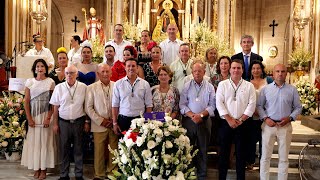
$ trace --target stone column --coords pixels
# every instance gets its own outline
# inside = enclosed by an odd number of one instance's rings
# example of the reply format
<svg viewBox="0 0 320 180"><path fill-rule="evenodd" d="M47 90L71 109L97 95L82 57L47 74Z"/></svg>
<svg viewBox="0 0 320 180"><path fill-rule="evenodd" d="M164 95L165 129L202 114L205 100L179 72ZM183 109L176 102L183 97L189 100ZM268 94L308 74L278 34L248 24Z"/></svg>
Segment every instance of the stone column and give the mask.
<svg viewBox="0 0 320 180"><path fill-rule="evenodd" d="M123 0L117 0L117 8L116 6L117 10L116 12L117 19L116 20L116 24L118 24L122 23L123 10L122 6L123 8Z"/></svg>
<svg viewBox="0 0 320 180"><path fill-rule="evenodd" d="M146 13L145 14L146 18L145 23L147 24L145 24L147 28L147 30L150 30L150 10L151 6L150 2L151 4L150 0L146 0L146 7L145 5L146 9Z"/></svg>
<svg viewBox="0 0 320 180"><path fill-rule="evenodd" d="M185 23L185 34L184 38L189 39L190 27L191 16L190 15L190 6L191 8L190 0L186 0L185 9L185 21L184 19Z"/></svg>
<svg viewBox="0 0 320 180"><path fill-rule="evenodd" d="M142 23L142 11L143 13L142 4L142 0L139 0L138 13L138 23Z"/></svg>
<svg viewBox="0 0 320 180"><path fill-rule="evenodd" d="M197 10L198 6L198 0L194 0L193 11L193 22L191 23L197 23L198 21L198 14Z"/></svg>
<svg viewBox="0 0 320 180"><path fill-rule="evenodd" d="M133 0L133 22L131 23L136 24L138 23L136 21L137 17L137 6L136 2L137 4L137 0ZM129 16L130 18L130 13Z"/></svg>

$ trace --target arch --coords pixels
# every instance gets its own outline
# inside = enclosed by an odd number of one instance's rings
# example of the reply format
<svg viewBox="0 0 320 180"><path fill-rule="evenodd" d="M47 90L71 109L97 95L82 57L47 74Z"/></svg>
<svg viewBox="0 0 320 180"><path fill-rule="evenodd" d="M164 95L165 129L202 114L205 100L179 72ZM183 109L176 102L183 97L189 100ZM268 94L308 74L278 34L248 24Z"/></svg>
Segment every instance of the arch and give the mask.
<svg viewBox="0 0 320 180"><path fill-rule="evenodd" d="M64 46L64 39L63 35L64 31L64 24L61 13L58 6L57 5L54 1L52 1L51 14L52 18L51 19L51 41L50 48L52 51L53 56L56 57L57 54L56 49L57 49L62 46Z"/></svg>

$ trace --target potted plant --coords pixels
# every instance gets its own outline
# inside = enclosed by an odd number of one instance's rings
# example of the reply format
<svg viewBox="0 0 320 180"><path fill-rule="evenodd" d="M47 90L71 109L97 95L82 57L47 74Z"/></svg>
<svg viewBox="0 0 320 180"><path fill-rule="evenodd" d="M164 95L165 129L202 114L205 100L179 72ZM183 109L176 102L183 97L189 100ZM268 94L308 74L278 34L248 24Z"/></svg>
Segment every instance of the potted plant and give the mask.
<svg viewBox="0 0 320 180"><path fill-rule="evenodd" d="M307 50L306 50L302 47L297 47L290 55L289 53L290 61L291 65L297 70L303 70L304 68L309 66L309 62L310 62L313 56L311 52Z"/></svg>
<svg viewBox="0 0 320 180"><path fill-rule="evenodd" d="M153 120L147 120L143 118L133 119L129 131L123 133L124 137L119 141L118 150L112 150L109 145L109 149L114 155L114 161L119 167L119 171L113 170L114 176L108 176L108 178L113 180L122 179L134 180L141 179L196 179L195 168L190 167L193 158L199 150L192 151L193 147L190 145L190 141L186 134L186 130L180 124L178 120L172 120L172 118L167 116L164 122Z"/></svg>
<svg viewBox="0 0 320 180"><path fill-rule="evenodd" d="M18 160L21 154L23 145L23 140L26 134L25 130L25 126L26 118L24 107L23 96L20 94L16 93L12 95L3 92L3 97L0 101L0 149L1 153L5 153L7 160Z"/></svg>
<svg viewBox="0 0 320 180"><path fill-rule="evenodd" d="M312 115L316 112L317 104L316 99L316 95L319 91L313 84L308 81L304 80L299 80L295 85L299 94L301 103L302 105L302 110L301 115L308 116L308 115Z"/></svg>

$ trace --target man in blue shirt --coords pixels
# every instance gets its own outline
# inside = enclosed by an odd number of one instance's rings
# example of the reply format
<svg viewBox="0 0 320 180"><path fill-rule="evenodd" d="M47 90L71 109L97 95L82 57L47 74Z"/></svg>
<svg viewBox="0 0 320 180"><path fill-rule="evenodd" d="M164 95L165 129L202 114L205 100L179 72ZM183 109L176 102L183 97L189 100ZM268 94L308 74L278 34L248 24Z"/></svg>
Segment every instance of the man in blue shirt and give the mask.
<svg viewBox="0 0 320 180"><path fill-rule="evenodd" d="M206 66L203 61L199 60L195 60L191 65L192 72L194 79L193 79L185 84L180 97L180 109L182 115L184 115L182 122L182 126L187 129L187 135L190 140L190 145L192 145L199 150L199 151L194 160L197 171L197 176L199 180L206 178L207 172L207 149L209 141L209 129L212 129L207 125L210 120L209 116L214 116L215 104L215 93L213 85L207 81L203 79L205 72Z"/></svg>
<svg viewBox="0 0 320 180"><path fill-rule="evenodd" d="M297 89L293 86L285 82L287 71L285 65L281 64L277 64L274 68L273 77L274 75L274 82L264 87L261 91L257 107L259 112L260 118L264 121L262 125L262 156L260 162L260 180L269 180L270 164L271 156L273 151L273 147L276 140L279 148L278 152L279 156L278 173L278 180L286 180L288 177L288 167L289 163L288 159L288 155L292 137L292 128L291 121L295 121L293 120L296 119L297 115L301 113L302 107L300 101L299 95Z"/></svg>

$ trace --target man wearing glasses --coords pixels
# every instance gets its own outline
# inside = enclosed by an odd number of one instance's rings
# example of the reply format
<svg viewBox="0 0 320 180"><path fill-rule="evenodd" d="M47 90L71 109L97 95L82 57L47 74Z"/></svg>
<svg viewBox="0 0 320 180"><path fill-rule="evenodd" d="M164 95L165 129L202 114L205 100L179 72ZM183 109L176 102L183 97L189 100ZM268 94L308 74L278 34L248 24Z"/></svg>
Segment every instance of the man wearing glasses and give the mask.
<svg viewBox="0 0 320 180"><path fill-rule="evenodd" d="M76 81L78 69L74 66L70 66L65 69L66 82L58 84L55 88L52 96L50 102L54 107L53 121L53 130L56 134L59 133L60 141L60 176L59 180L68 180L70 179L68 175L69 173L70 161L69 154L71 143L73 144L74 150L75 172L76 180L83 180L83 130L89 131L90 128L87 122L85 124L86 118L84 107L86 90L87 86L83 83Z"/></svg>
<svg viewBox="0 0 320 180"><path fill-rule="evenodd" d="M37 36L33 38L33 40L35 47L29 50L25 55L28 56L35 56L40 55L38 56L43 56L46 61L47 61L49 69L54 67L54 58L50 50L49 49L44 47L43 45L43 41L41 37Z"/></svg>

